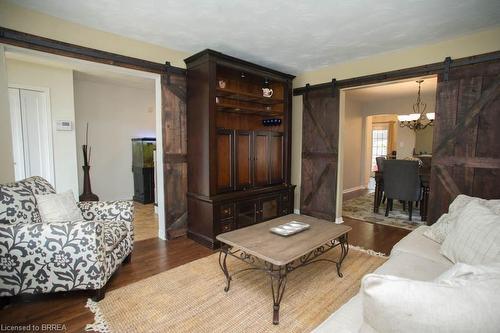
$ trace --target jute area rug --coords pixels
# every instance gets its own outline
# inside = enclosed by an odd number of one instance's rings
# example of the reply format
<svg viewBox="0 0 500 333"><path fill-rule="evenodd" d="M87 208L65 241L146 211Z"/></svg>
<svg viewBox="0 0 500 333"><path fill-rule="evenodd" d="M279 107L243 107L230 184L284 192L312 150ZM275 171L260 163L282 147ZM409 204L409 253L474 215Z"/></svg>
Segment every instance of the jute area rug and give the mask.
<svg viewBox="0 0 500 333"><path fill-rule="evenodd" d="M225 278L218 264L218 254L214 254L116 290L107 293L105 299L96 304L89 299L87 305L95 315L95 323L87 325L87 329L103 332L204 332L309 332L358 292L361 278L366 274L371 272L385 262L386 258L372 251L361 250L351 246L348 254L342 265L343 278L338 277L334 264L327 262L315 263L290 272L280 310L280 323L277 327L272 324L272 297L269 277L260 271L248 271L235 276L232 281L229 292L224 293ZM233 258L228 258L228 268L232 271L249 266ZM336 249L324 254L325 258L337 259L339 253Z"/></svg>
<svg viewBox="0 0 500 333"><path fill-rule="evenodd" d="M342 210L342 215L351 218L373 223L392 226L409 230L413 230L425 223L421 221L419 209L414 207L412 214L412 221L409 221L408 216L408 211L403 211L403 205L398 201L394 199L393 206L393 210L390 212L388 217L385 216L385 205L382 203L379 209L379 213L373 213L374 192L371 193L348 200L343 203Z"/></svg>

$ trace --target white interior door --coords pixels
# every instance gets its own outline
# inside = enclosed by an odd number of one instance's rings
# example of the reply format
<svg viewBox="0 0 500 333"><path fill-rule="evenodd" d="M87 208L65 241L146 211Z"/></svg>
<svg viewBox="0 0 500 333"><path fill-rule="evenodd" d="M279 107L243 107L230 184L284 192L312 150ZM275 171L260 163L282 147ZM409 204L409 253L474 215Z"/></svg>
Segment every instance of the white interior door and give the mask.
<svg viewBox="0 0 500 333"><path fill-rule="evenodd" d="M48 94L44 91L16 88L9 88L9 100L11 111L11 117L15 171L16 180L18 180L33 176L41 176L54 185L54 178L51 119L48 104Z"/></svg>

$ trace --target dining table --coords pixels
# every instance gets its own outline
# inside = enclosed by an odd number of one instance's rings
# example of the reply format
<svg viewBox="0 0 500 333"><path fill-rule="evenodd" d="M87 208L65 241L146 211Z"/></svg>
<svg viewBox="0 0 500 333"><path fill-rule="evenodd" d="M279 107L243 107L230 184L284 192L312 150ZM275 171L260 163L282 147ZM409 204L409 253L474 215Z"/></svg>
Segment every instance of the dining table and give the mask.
<svg viewBox="0 0 500 333"><path fill-rule="evenodd" d="M421 221L427 221L428 211L428 204L430 188L430 170L428 169L422 168L419 173L421 182L422 192L422 197L420 211ZM379 208L383 198L383 172L379 171L375 171L375 184L376 182L375 190L373 212L375 213L379 213Z"/></svg>

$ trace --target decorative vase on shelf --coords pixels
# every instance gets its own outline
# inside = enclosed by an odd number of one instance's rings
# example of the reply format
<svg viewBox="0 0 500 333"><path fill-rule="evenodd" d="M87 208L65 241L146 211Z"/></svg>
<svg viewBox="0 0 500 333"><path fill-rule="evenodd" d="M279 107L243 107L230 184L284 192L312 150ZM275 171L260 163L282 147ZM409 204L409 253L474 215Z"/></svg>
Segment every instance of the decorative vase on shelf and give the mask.
<svg viewBox="0 0 500 333"><path fill-rule="evenodd" d="M84 160L84 164L82 167L84 173L83 184L83 193L79 197L79 201L98 201L99 199L97 195L92 193L91 187L90 174L90 165L89 165L91 154L91 147L88 146L88 125L87 123L86 134L86 139L85 143L82 147Z"/></svg>

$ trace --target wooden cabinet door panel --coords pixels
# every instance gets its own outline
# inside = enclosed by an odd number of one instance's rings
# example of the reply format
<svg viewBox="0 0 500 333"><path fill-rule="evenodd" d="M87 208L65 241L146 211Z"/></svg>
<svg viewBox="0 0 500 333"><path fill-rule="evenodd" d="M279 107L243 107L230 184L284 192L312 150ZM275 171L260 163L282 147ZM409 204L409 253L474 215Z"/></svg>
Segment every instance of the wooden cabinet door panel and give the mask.
<svg viewBox="0 0 500 333"><path fill-rule="evenodd" d="M245 189L251 187L253 184L253 167L252 136L252 131L236 131L235 142L235 175L236 179L235 181L235 185L237 189Z"/></svg>
<svg viewBox="0 0 500 333"><path fill-rule="evenodd" d="M259 186L270 184L269 164L270 166L269 149L269 136L268 132L262 132L256 131L254 135L254 170L255 184Z"/></svg>
<svg viewBox="0 0 500 333"><path fill-rule="evenodd" d="M270 179L272 184L280 184L284 182L284 167L283 160L284 146L283 133L271 133L269 139L270 161Z"/></svg>
<svg viewBox="0 0 500 333"><path fill-rule="evenodd" d="M230 130L222 129L217 129L217 168L216 172L217 176L217 192L221 193L222 192L233 190L234 186L234 177L233 173L234 165L234 159L233 161L234 154L233 150L234 144L234 131Z"/></svg>
<svg viewBox="0 0 500 333"><path fill-rule="evenodd" d="M237 215L236 216L236 224L237 228L241 228L252 225L258 222L259 212L259 200L250 200L248 201L242 201L237 203L236 206Z"/></svg>
<svg viewBox="0 0 500 333"><path fill-rule="evenodd" d="M259 218L260 221L264 221L279 217L277 216L280 216L280 195L261 199L260 201Z"/></svg>

